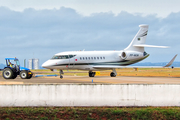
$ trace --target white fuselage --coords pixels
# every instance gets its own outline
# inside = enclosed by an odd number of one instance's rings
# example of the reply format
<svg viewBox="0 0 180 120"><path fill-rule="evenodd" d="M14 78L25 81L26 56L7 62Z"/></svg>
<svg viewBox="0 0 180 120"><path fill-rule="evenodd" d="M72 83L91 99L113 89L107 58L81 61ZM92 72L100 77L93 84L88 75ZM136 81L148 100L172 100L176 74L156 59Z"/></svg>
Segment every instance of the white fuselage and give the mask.
<svg viewBox="0 0 180 120"><path fill-rule="evenodd" d="M90 71L99 70L99 69L93 67L98 66L102 66L102 70L104 66L112 66L112 68L116 66L124 66L132 64L140 61L147 57L148 55L141 52L133 51L125 51L127 52L121 51L75 51L71 52L62 52L54 55L53 58L43 63L42 67L49 69L61 69L59 70L73 69L86 70ZM126 55L123 55L124 54Z"/></svg>
<svg viewBox="0 0 180 120"><path fill-rule="evenodd" d="M115 77L117 75L116 68L124 68L128 65L130 65L138 62L148 57L150 55L145 52L144 47L155 47L166 48L166 46L161 46L149 45L145 44L147 35L148 33L148 25L142 24L143 25L139 25L140 29L132 40L130 44L123 50L119 51L86 51L66 52L62 52L54 55L53 58L43 63L42 67L49 69L60 69L60 79L64 77L61 74L63 74L63 70L70 69L86 70L89 71L89 77L94 77L96 73L92 71L106 70L111 69L112 71L110 74L111 77Z"/></svg>

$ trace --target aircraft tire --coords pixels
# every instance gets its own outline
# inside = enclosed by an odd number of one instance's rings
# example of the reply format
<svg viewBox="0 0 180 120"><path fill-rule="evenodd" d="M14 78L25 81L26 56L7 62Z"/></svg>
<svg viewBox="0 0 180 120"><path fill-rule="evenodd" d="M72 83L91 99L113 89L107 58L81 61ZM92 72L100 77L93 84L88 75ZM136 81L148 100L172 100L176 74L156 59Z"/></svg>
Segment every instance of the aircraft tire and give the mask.
<svg viewBox="0 0 180 120"><path fill-rule="evenodd" d="M61 80L63 77L61 74L60 76Z"/></svg>
<svg viewBox="0 0 180 120"><path fill-rule="evenodd" d="M113 72L111 72L110 75L112 77L116 77L115 73Z"/></svg>
<svg viewBox="0 0 180 120"><path fill-rule="evenodd" d="M93 72L92 75L92 77L95 77L96 72Z"/></svg>
<svg viewBox="0 0 180 120"><path fill-rule="evenodd" d="M89 77L92 77L92 72L89 72Z"/></svg>
<svg viewBox="0 0 180 120"><path fill-rule="evenodd" d="M95 76L95 72L89 72L89 77L94 77Z"/></svg>

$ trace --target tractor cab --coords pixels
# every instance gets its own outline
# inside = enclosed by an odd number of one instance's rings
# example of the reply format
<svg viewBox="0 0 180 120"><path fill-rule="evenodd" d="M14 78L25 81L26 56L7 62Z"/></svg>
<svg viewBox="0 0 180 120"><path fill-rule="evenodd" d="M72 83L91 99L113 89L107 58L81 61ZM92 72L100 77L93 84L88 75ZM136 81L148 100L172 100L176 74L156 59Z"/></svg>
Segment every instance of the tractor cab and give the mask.
<svg viewBox="0 0 180 120"><path fill-rule="evenodd" d="M6 66L12 68L13 69L14 68L17 72L20 71L20 67L19 60L16 58L5 58L6 62Z"/></svg>
<svg viewBox="0 0 180 120"><path fill-rule="evenodd" d="M2 76L6 79L14 79L18 76L16 75L21 75L19 76L23 79L29 79L31 78L33 74L30 70L30 69L24 67L20 67L19 60L16 58L5 58L6 64L6 66L3 71Z"/></svg>

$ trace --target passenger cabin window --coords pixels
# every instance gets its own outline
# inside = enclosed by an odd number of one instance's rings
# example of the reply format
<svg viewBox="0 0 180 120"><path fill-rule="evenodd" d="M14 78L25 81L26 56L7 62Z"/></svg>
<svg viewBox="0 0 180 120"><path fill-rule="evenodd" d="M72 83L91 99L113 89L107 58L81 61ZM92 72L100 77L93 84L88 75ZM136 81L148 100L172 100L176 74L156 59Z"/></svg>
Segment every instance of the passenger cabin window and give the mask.
<svg viewBox="0 0 180 120"><path fill-rule="evenodd" d="M55 55L50 59L69 59L74 57L75 56L77 55Z"/></svg>
<svg viewBox="0 0 180 120"><path fill-rule="evenodd" d="M92 59L96 60L97 58L97 60L101 59L105 59L105 57L80 57L80 60L94 60Z"/></svg>

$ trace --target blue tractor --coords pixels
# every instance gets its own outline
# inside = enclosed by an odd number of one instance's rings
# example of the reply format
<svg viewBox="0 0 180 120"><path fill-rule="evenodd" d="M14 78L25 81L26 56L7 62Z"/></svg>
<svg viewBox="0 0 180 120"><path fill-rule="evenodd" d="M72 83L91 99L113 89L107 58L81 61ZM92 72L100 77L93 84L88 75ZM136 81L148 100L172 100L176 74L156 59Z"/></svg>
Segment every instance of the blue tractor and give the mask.
<svg viewBox="0 0 180 120"><path fill-rule="evenodd" d="M19 60L16 58L5 58L6 62L6 67L4 67L2 74L3 78L8 79L14 79L18 76L16 75L21 75L19 76L23 79L29 79L31 78L33 74L30 70L30 69L24 67L20 67Z"/></svg>

